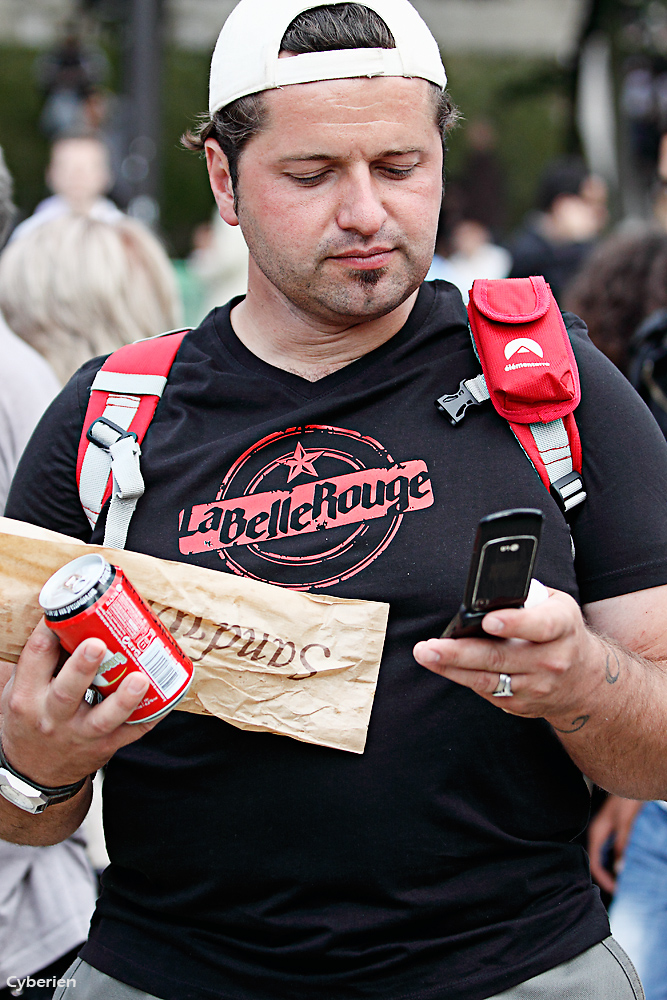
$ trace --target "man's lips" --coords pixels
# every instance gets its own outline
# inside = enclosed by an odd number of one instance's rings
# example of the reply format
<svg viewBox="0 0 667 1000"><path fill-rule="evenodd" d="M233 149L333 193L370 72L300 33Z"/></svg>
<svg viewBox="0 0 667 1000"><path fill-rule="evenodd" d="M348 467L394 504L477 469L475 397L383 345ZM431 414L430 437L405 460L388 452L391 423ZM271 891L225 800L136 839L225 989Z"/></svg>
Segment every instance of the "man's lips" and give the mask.
<svg viewBox="0 0 667 1000"><path fill-rule="evenodd" d="M329 259L339 262L344 265L353 267L356 269L377 269L385 266L389 263L394 250L394 248L380 247L364 250L359 250L347 251L337 255L332 255Z"/></svg>

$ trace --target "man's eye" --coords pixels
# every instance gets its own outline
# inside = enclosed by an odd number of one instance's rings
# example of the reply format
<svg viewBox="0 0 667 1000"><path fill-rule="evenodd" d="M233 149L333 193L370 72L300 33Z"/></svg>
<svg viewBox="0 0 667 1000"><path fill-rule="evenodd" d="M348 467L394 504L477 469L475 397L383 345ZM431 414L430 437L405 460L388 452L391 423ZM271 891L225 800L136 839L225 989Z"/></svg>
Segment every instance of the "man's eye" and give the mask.
<svg viewBox="0 0 667 1000"><path fill-rule="evenodd" d="M296 175L290 174L291 179L301 186L314 186L323 180L327 175L328 171L323 171L312 175Z"/></svg>
<svg viewBox="0 0 667 1000"><path fill-rule="evenodd" d="M398 167L386 165L381 167L384 172L394 178L402 178L410 176L414 172L415 168L414 165L407 167Z"/></svg>

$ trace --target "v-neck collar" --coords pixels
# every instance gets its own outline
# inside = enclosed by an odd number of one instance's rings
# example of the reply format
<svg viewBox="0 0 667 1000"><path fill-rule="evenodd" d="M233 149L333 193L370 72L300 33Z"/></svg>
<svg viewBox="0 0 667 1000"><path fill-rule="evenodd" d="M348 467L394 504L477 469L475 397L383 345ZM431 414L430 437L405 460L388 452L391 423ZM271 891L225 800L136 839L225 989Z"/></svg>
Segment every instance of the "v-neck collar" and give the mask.
<svg viewBox="0 0 667 1000"><path fill-rule="evenodd" d="M230 319L231 310L241 301L242 297L235 298L224 307L214 310L212 317L215 330L223 347L240 365L256 374L279 383L305 399L315 398L325 395L379 362L410 338L426 320L435 300L435 286L430 283L423 283L412 310L404 326L385 343L338 370L313 382L301 376L272 365L258 357L241 342L233 329Z"/></svg>

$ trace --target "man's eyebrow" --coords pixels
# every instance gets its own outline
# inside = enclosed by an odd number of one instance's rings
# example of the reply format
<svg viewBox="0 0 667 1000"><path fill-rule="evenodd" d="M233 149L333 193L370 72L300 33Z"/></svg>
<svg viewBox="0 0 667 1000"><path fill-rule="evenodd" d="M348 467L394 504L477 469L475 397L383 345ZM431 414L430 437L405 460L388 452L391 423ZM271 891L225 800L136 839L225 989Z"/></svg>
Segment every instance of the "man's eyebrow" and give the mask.
<svg viewBox="0 0 667 1000"><path fill-rule="evenodd" d="M330 153L322 152L310 154L287 156L281 158L278 162L283 163L310 162L330 161L347 159L347 157L334 155ZM394 157L421 153L424 151L419 147L401 149L391 149L383 151L377 155L374 159L381 159L385 157Z"/></svg>
<svg viewBox="0 0 667 1000"><path fill-rule="evenodd" d="M411 147L410 148L400 149L391 149L383 152L380 156L398 156L416 154L425 152L422 147Z"/></svg>
<svg viewBox="0 0 667 1000"><path fill-rule="evenodd" d="M339 158L326 153L312 153L314 154L294 155L289 155L281 158L278 162L281 163L309 162L338 159Z"/></svg>

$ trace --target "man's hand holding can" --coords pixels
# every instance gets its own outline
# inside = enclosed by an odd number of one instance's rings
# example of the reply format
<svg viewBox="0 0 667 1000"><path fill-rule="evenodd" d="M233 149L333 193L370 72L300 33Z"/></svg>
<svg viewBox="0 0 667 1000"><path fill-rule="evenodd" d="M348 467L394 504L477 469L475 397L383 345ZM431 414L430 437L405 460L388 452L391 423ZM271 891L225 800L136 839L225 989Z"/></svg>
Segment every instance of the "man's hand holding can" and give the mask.
<svg viewBox="0 0 667 1000"><path fill-rule="evenodd" d="M137 739L152 728L155 722L130 726L125 722L144 698L149 685L148 678L138 673L129 674L110 697L91 707L84 699L107 651L100 639L89 639L79 645L58 670L61 651L56 635L42 621L33 632L3 690L0 705L2 720L1 740L5 756L14 769L33 782L50 787L63 786L80 780L104 765L119 748ZM56 842L57 836L46 842Z"/></svg>

